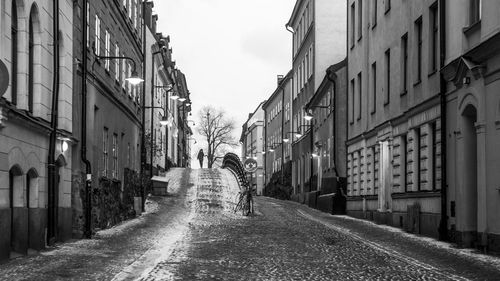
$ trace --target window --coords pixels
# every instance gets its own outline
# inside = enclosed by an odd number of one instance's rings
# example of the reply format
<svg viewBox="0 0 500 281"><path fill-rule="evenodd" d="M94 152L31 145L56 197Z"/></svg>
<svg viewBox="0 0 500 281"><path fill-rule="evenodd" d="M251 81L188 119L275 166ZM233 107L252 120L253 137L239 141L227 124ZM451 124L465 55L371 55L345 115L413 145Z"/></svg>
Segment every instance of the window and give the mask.
<svg viewBox="0 0 500 281"><path fill-rule="evenodd" d="M90 25L89 21L90 17L90 3L88 2L87 1L86 10L87 15L86 20L86 32L87 30L86 38L86 42L87 48L90 47Z"/></svg>
<svg viewBox="0 0 500 281"><path fill-rule="evenodd" d="M110 56L110 35L108 30L105 30L105 56ZM105 70L109 72L110 68L110 61L111 60L107 59L105 61Z"/></svg>
<svg viewBox="0 0 500 281"><path fill-rule="evenodd" d="M372 28L374 28L377 24L377 16L378 4L378 0L372 0Z"/></svg>
<svg viewBox="0 0 500 281"><path fill-rule="evenodd" d="M482 17L482 0L470 0L470 25L472 25L480 21Z"/></svg>
<svg viewBox="0 0 500 281"><path fill-rule="evenodd" d="M430 60L430 71L433 72L437 71L438 50L438 7L437 2L430 7L430 23L431 27L430 34L430 53L431 51Z"/></svg>
<svg viewBox="0 0 500 281"><path fill-rule="evenodd" d="M421 189L421 161L421 145L420 147L421 140L420 142L421 135L420 128L416 128L415 131L414 148L415 158L413 162L415 166L415 170L414 171L416 174L416 184L415 182L418 191L422 190Z"/></svg>
<svg viewBox="0 0 500 281"><path fill-rule="evenodd" d="M128 10L128 16L131 20L132 19L133 11L133 0L127 0Z"/></svg>
<svg viewBox="0 0 500 281"><path fill-rule="evenodd" d="M385 0L385 13L387 13L391 8L391 0Z"/></svg>
<svg viewBox="0 0 500 281"><path fill-rule="evenodd" d="M313 66L314 52L313 47L312 45L309 49L309 52L310 63L309 65L310 69L309 71L311 77L313 73Z"/></svg>
<svg viewBox="0 0 500 281"><path fill-rule="evenodd" d="M353 47L355 42L355 2L353 2L351 6L351 19L350 26L351 24L350 30L351 34L350 38L351 42L351 47Z"/></svg>
<svg viewBox="0 0 500 281"><path fill-rule="evenodd" d="M103 177L107 177L108 175L108 147L109 143L108 134L108 128L104 127L103 132L102 144L103 158L103 166L102 175Z"/></svg>
<svg viewBox="0 0 500 281"><path fill-rule="evenodd" d="M128 93L131 98L132 96L132 87L131 83L127 81L127 93ZM131 77L131 72L132 68L129 62L127 64L127 77Z"/></svg>
<svg viewBox="0 0 500 281"><path fill-rule="evenodd" d="M362 105L362 76L361 71L358 75L358 100L358 105L357 120L359 120L361 119Z"/></svg>
<svg viewBox="0 0 500 281"><path fill-rule="evenodd" d="M118 136L117 134L113 134L112 144L112 148L113 166L113 178L117 179L119 175L118 170L119 172L118 163L118 145L117 140L118 142Z"/></svg>
<svg viewBox="0 0 500 281"><path fill-rule="evenodd" d="M11 10L11 76L11 100L12 104L17 105L17 78L18 56L18 39L17 35L18 29L17 4L17 0L13 0Z"/></svg>
<svg viewBox="0 0 500 281"><path fill-rule="evenodd" d="M400 151L400 157L401 161L400 166L401 170L400 175L402 179L400 184L402 185L402 190L404 190L404 192L408 192L407 185L407 167L408 163L407 158L407 138L406 134L401 136Z"/></svg>
<svg viewBox="0 0 500 281"><path fill-rule="evenodd" d="M98 55L100 55L100 22L101 22L99 17L96 14L95 21L95 53Z"/></svg>
<svg viewBox="0 0 500 281"><path fill-rule="evenodd" d="M421 81L422 69L422 19L421 17L415 21L416 41L417 47L416 45L417 55L417 60L416 64L417 70L417 79L416 83L418 83Z"/></svg>
<svg viewBox="0 0 500 281"><path fill-rule="evenodd" d="M120 78L120 71L122 60L115 60L115 79L119 84ZM115 56L118 57L120 56L120 49L118 43L116 43L115 46Z"/></svg>
<svg viewBox="0 0 500 281"><path fill-rule="evenodd" d="M402 36L401 40L402 50L401 56L402 72L402 77L401 75L402 83L402 94L406 94L408 87L408 35L406 32L406 34Z"/></svg>
<svg viewBox="0 0 500 281"><path fill-rule="evenodd" d="M309 53L306 54L306 58L305 60L306 64L304 65L306 65L305 70L306 68L306 78L308 79L310 77L310 73L309 58Z"/></svg>
<svg viewBox="0 0 500 281"><path fill-rule="evenodd" d="M385 105L389 104L390 100L390 96L391 76L391 72L390 68L391 66L390 49L387 49L385 53L385 59L386 77L385 94L384 101L384 105Z"/></svg>
<svg viewBox="0 0 500 281"><path fill-rule="evenodd" d="M136 27L137 23L137 5L136 0L132 0L131 5L132 3L132 8L130 10L132 14L131 16L132 22L134 27Z"/></svg>
<svg viewBox="0 0 500 281"><path fill-rule="evenodd" d="M432 122L429 127L429 131L431 144L429 145L433 148L430 150L432 154L430 155L431 161L431 174L430 178L433 180L432 181L428 183L431 185L433 190L437 189L436 174L437 176L437 155L436 128L436 122Z"/></svg>
<svg viewBox="0 0 500 281"><path fill-rule="evenodd" d="M120 61L121 69L122 67L121 71L122 81L121 79L122 86L122 88L125 92L127 88L127 81L124 79L127 77L128 69L128 64L123 62L121 61L123 60L118 60ZM122 54L122 56L125 56L125 54Z"/></svg>
<svg viewBox="0 0 500 281"><path fill-rule="evenodd" d="M362 35L362 17L363 19L362 12L362 0L361 0L359 1L358 2L358 40L361 39Z"/></svg>
<svg viewBox="0 0 500 281"><path fill-rule="evenodd" d="M371 112L372 114L376 112L376 104L377 86L377 70L376 63L375 61L372 65L372 97Z"/></svg>
<svg viewBox="0 0 500 281"><path fill-rule="evenodd" d="M355 83L354 79L352 79L350 84L351 88L350 102L349 115L349 120L351 124L354 122L354 94L355 88L354 90Z"/></svg>
<svg viewBox="0 0 500 281"><path fill-rule="evenodd" d="M28 49L28 111L33 114L34 100L34 78L35 74L34 65L34 55L35 51L34 38L34 22L37 11L35 5L33 5L30 12L29 21L29 29L28 44L29 48Z"/></svg>

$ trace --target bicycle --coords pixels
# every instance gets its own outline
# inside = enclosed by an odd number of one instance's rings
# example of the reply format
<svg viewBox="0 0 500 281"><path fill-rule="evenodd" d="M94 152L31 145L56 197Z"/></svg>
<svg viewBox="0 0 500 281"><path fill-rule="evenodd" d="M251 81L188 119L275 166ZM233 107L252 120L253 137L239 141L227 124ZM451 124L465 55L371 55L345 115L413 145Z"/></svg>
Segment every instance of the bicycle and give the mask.
<svg viewBox="0 0 500 281"><path fill-rule="evenodd" d="M248 188L244 190L244 191L239 193L239 199L237 204L235 207L234 211L235 213L240 210L241 210L243 215L247 216L254 213L254 205L252 193Z"/></svg>

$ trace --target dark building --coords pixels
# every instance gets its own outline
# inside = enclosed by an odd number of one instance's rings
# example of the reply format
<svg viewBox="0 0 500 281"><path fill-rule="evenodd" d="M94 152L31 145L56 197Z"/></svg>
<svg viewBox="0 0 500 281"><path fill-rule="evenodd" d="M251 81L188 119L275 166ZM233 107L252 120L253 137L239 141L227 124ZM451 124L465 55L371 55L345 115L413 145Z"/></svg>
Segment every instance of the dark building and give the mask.
<svg viewBox="0 0 500 281"><path fill-rule="evenodd" d="M73 98L73 124L75 143L72 157L73 169L73 188L72 192L73 212L73 235L78 237L96 227L106 227L119 221L119 209L123 207L130 208L134 197L140 196L136 190L129 190L130 186L126 185L127 180L140 171L140 156L142 109L142 86L133 84L126 79L135 74L143 75L143 45L142 6L138 1L89 1L82 0L74 2L74 37L73 52L79 63L74 65ZM99 59L99 56L115 56L123 59ZM94 195L90 201L86 201L90 192Z"/></svg>
<svg viewBox="0 0 500 281"><path fill-rule="evenodd" d="M312 182L313 186L310 197L310 201L318 207L324 209L325 211L341 213L345 212L346 163L346 151L345 144L347 132L347 123L346 119L347 107L346 76L346 60L331 66L326 70L326 74L318 89L309 102L305 107L307 114L307 118L313 119L312 140Z"/></svg>

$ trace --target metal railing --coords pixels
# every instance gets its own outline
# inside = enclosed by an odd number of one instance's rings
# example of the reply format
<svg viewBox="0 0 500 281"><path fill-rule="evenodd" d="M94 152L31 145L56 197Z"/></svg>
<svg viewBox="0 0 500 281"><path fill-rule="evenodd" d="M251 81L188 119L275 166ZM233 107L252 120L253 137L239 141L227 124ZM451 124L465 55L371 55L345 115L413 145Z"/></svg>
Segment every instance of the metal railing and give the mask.
<svg viewBox="0 0 500 281"><path fill-rule="evenodd" d="M234 176L235 175L239 182L242 188L246 189L251 185L246 177L246 174L242 163L237 155L233 153L227 153L224 157L223 159L222 168L226 168L233 172Z"/></svg>

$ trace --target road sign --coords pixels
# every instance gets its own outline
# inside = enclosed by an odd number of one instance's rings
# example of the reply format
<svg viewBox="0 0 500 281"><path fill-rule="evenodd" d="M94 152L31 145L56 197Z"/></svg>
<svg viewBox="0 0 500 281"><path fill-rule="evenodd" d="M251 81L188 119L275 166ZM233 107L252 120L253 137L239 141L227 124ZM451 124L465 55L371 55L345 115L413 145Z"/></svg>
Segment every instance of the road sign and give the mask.
<svg viewBox="0 0 500 281"><path fill-rule="evenodd" d="M244 168L246 172L248 172L252 173L256 171L258 167L257 161L255 159L251 158L247 158L244 162Z"/></svg>
<svg viewBox="0 0 500 281"><path fill-rule="evenodd" d="M3 96L9 85L9 73L7 68L3 62L4 61L0 60L0 97Z"/></svg>

